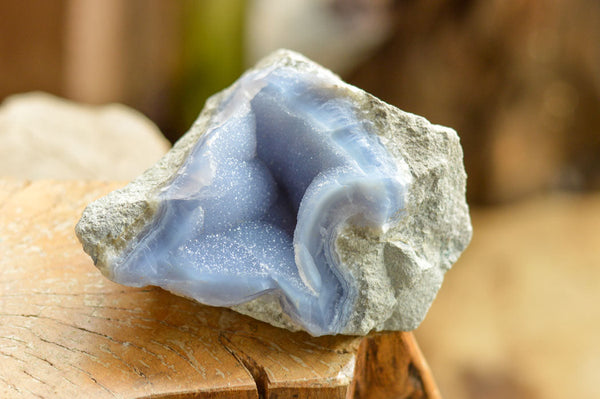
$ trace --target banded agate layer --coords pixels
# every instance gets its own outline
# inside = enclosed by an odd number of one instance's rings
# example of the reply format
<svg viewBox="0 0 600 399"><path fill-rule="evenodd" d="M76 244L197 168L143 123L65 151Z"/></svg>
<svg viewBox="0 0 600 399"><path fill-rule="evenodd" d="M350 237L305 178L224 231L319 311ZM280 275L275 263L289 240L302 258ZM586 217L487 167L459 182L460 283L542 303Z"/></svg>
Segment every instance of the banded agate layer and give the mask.
<svg viewBox="0 0 600 399"><path fill-rule="evenodd" d="M231 306L246 302L266 293L276 294L284 311L298 324L314 335L338 333L343 329L354 309L357 293L352 277L340 262L336 249L336 236L348 223L383 232L401 217L410 176L406 166L391 157L374 132L372 123L359 117L350 99L337 93L334 75L300 73L287 66L249 72L237 82L214 116L207 131L192 149L174 177L157 193L159 206L152 221L130 245L126 255L115 261L112 278L117 282L132 286L156 285L208 305Z"/></svg>

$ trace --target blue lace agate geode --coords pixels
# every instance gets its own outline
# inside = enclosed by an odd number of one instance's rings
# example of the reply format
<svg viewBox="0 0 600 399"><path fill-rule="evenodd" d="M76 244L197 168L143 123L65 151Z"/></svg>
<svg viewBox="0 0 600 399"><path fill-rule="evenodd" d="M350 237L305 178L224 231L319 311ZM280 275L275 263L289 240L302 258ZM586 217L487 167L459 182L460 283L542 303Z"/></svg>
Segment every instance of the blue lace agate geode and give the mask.
<svg viewBox="0 0 600 399"><path fill-rule="evenodd" d="M230 307L276 324L294 328L300 327L315 335L342 333L364 333L373 328L395 328L389 321L397 304L382 306L390 311L383 323L366 326L356 316L369 311L382 311L366 299L359 280L365 273L364 266L352 265L360 255L355 248L343 253L344 238L356 234L384 243L389 232L404 229L402 222L407 216L407 197L414 177L404 157L391 153L384 143L389 140L374 119L365 117L364 98L357 100L356 92L328 71L291 52L280 52L262 66L248 72L228 90L211 101L192 130L197 132L193 140L182 140L157 166L115 196L116 202L105 201L87 208L77 228L78 236L101 269L114 281L131 286L155 285L209 305ZM389 286L403 274L401 265L395 277L386 273L387 281L370 282L370 293L376 285ZM411 266L408 258L403 285L409 287L419 266ZM380 245L383 260L391 249ZM460 250L467 245L462 232ZM111 220L118 226L106 227ZM464 180L461 188L464 204ZM386 301L397 302L397 296Z"/></svg>

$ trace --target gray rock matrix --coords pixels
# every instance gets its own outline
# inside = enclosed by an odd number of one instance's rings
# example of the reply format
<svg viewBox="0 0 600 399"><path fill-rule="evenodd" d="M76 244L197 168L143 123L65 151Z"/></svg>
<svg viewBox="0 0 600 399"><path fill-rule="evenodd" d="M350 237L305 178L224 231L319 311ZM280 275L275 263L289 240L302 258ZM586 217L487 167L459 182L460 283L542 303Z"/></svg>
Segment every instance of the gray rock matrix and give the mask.
<svg viewBox="0 0 600 399"><path fill-rule="evenodd" d="M466 197L466 176L459 138L453 129L429 123L426 119L400 110L351 85L339 80L339 90L355 103L362 117L373 121L381 141L394 158L407 164L413 178L408 192L404 217L386 231L376 231L350 226L341 231L336 241L336 250L343 266L352 277L359 292L351 317L341 333L361 336L373 330L414 330L424 318L440 287L445 273L458 258L471 239L472 231ZM86 208L76 228L76 233L84 248L104 275L111 277L111 265L126 252L128 246L151 222L158 207L158 191L170 182L199 138L205 133L220 104L231 92L228 88L210 98L195 123L170 151L153 166L125 187L97 200ZM283 312L276 296L267 294L246 303L232 307L236 311L280 327L296 330L301 328ZM316 73L323 72L323 67L290 50L278 50L261 61L255 68L260 69L278 65L296 68L301 72Z"/></svg>

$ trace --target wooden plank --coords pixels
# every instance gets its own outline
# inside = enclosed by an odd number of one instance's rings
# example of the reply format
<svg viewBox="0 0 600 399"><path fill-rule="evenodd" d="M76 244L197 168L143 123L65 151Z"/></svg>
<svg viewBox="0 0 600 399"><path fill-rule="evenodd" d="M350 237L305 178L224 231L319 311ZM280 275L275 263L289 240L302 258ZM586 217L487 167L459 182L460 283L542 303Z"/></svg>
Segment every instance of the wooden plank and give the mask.
<svg viewBox="0 0 600 399"><path fill-rule="evenodd" d="M366 337L360 344L358 359L356 365L356 371L354 389L354 397L367 398L440 398L440 394L424 359L414 338L413 334L401 332L401 339L395 334L383 334Z"/></svg>
<svg viewBox="0 0 600 399"><path fill-rule="evenodd" d="M0 180L0 397L133 397L284 398L290 397L332 398L387 397L382 393L389 392L394 397L437 398L437 391L411 333L378 334L367 338L340 336L314 338L305 333L292 333L255 320L227 309L204 306L154 287L132 288L112 283L100 275L74 236L73 229L86 203L122 185L114 182L39 181L31 183Z"/></svg>

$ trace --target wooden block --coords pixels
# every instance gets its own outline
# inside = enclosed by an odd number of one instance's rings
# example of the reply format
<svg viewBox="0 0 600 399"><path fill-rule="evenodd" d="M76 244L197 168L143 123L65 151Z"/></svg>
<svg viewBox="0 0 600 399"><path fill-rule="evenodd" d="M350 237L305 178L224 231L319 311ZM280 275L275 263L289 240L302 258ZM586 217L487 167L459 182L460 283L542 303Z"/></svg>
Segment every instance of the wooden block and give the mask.
<svg viewBox="0 0 600 399"><path fill-rule="evenodd" d="M204 306L154 287L132 288L115 284L100 275L76 239L73 229L85 205L121 185L113 182L45 181L28 182L0 180L0 397L41 397L64 398L82 397L157 398L376 398L439 398L439 393L411 333L383 333L366 337L330 336L317 338L276 328L227 309Z"/></svg>

